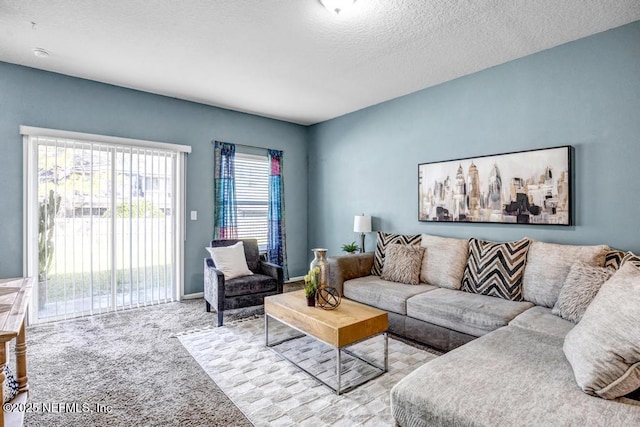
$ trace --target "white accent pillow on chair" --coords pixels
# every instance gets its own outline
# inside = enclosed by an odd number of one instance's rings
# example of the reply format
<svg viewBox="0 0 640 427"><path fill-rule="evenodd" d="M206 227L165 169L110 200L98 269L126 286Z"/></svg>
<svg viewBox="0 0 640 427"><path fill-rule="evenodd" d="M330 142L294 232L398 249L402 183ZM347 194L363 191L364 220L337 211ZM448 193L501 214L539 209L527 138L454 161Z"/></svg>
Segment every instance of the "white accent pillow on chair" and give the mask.
<svg viewBox="0 0 640 427"><path fill-rule="evenodd" d="M243 242L241 241L233 245L220 247L208 247L206 248L209 252L217 269L223 272L226 281L235 278L249 275L253 275L253 273L248 267L245 255Z"/></svg>

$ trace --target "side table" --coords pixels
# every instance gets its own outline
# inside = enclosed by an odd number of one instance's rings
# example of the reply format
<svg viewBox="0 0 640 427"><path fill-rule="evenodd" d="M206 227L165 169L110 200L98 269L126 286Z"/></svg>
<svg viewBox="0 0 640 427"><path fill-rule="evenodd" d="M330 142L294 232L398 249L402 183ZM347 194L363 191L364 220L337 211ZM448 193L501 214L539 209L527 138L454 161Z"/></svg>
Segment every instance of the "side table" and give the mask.
<svg viewBox="0 0 640 427"><path fill-rule="evenodd" d="M18 394L10 403L20 408L20 404L24 405L27 399L28 391L25 330L25 317L30 299L33 282L33 278L16 278L14 279L0 279L0 344L0 392L0 401L4 401L3 390L1 386L5 380L3 368L7 361L7 355L10 341L15 339L16 368L14 372L19 389ZM0 408L0 427L19 425L23 424L24 411L16 410L9 413Z"/></svg>

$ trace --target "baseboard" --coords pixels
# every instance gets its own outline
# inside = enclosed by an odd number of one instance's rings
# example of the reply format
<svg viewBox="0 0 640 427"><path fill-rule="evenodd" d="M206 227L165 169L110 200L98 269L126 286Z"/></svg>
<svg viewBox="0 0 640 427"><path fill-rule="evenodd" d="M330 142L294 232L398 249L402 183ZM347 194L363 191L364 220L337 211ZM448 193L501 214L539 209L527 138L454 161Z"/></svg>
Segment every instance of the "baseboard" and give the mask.
<svg viewBox="0 0 640 427"><path fill-rule="evenodd" d="M199 293L194 293L182 296L181 299L185 300L188 299L197 299L205 297L203 292L197 292Z"/></svg>
<svg viewBox="0 0 640 427"><path fill-rule="evenodd" d="M284 283L289 283L293 282L300 281L304 280L304 276L299 276L295 277L291 277Z"/></svg>

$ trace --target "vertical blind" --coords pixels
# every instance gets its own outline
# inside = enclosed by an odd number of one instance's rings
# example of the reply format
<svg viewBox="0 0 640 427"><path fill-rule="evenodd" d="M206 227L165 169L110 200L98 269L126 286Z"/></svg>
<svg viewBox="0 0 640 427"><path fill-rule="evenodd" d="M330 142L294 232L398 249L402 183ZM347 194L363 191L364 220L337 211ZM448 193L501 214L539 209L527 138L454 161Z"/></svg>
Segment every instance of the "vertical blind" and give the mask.
<svg viewBox="0 0 640 427"><path fill-rule="evenodd" d="M37 261L30 269L38 271L37 300L37 321L59 319L171 301L179 297L176 285L181 270L176 236L182 234L177 219L182 204L177 173L180 153L172 150L34 135L29 141L33 151L31 163L32 184L30 199L33 222L39 226L30 232L37 235L37 244L29 245L32 254L37 251Z"/></svg>
<svg viewBox="0 0 640 427"><path fill-rule="evenodd" d="M257 238L260 249L266 250L268 234L269 163L266 155L260 155L240 153L235 154L235 174L237 209L237 226L239 238Z"/></svg>

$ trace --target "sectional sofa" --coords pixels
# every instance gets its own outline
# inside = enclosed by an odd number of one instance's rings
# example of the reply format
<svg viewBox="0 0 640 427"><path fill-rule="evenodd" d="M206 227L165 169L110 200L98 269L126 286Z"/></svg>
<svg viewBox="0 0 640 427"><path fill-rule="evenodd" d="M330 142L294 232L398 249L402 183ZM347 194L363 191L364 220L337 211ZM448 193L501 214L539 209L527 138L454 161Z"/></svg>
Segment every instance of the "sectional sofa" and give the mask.
<svg viewBox="0 0 640 427"><path fill-rule="evenodd" d="M640 258L611 249L605 245L591 246L560 245L523 239L517 242L499 243L472 239L456 239L427 235L397 235L379 232L376 252L329 258L331 282L346 298L386 310L389 314L389 331L448 352L418 368L394 387L391 393L392 412L399 426L465 425L484 426L543 425L640 425L640 403L635 390L640 386ZM625 295L621 298L619 290L626 287Z"/></svg>

